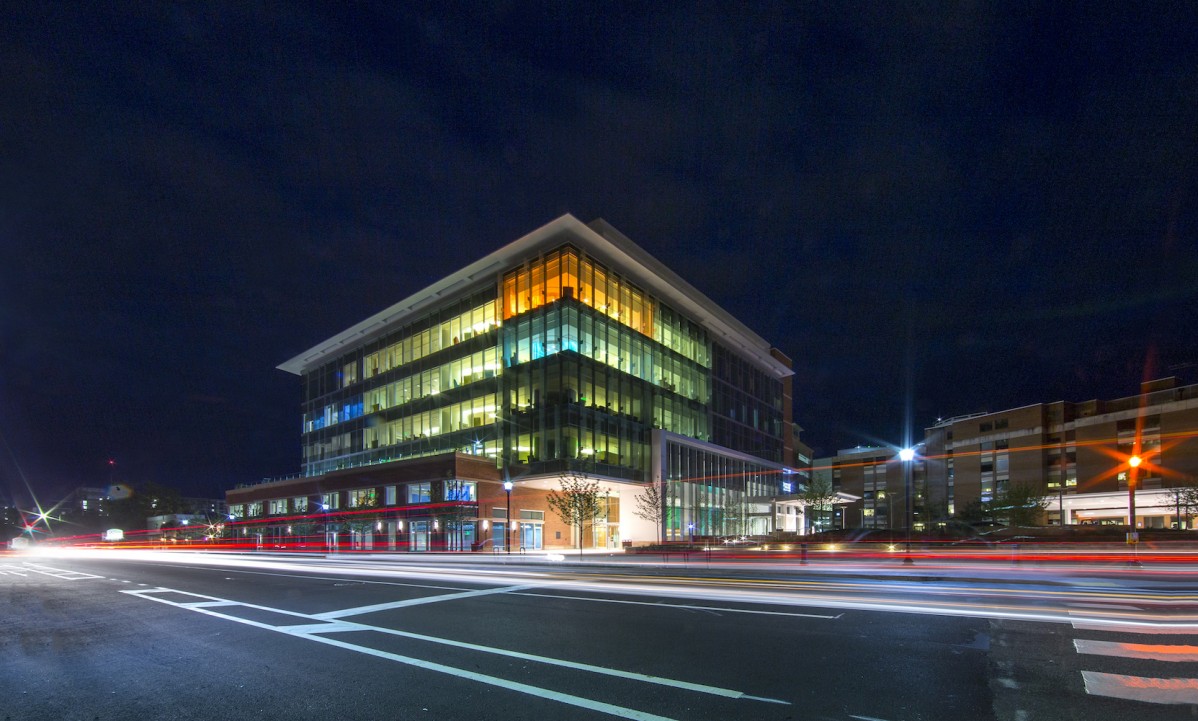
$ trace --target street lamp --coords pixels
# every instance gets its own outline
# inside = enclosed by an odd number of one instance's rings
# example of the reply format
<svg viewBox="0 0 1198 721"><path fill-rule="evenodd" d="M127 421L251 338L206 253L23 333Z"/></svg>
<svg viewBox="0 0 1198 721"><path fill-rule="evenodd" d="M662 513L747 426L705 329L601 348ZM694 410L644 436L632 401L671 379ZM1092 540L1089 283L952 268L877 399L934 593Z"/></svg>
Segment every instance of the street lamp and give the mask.
<svg viewBox="0 0 1198 721"><path fill-rule="evenodd" d="M1128 480L1128 490L1129 494L1128 507L1128 523L1129 529L1127 535L1127 543L1134 544L1138 542L1138 534L1136 530L1136 516L1135 497L1137 469L1142 464L1142 458L1137 455L1132 455L1127 462L1129 467Z"/></svg>
<svg viewBox="0 0 1198 721"><path fill-rule="evenodd" d="M604 520L605 524L605 537L607 547L612 547L610 515L610 489L607 490L605 490L605 516Z"/></svg>
<svg viewBox="0 0 1198 721"><path fill-rule="evenodd" d="M511 528L512 524L511 511L511 493L513 486L512 481L507 480L502 484L507 495L507 523L504 540L507 554L510 554L511 548Z"/></svg>
<svg viewBox="0 0 1198 721"><path fill-rule="evenodd" d="M915 453L913 448L902 448L899 453L900 460L903 464L903 471L905 502L906 542L905 557L903 563L908 566L913 563L910 553L911 549L912 503L912 463Z"/></svg>

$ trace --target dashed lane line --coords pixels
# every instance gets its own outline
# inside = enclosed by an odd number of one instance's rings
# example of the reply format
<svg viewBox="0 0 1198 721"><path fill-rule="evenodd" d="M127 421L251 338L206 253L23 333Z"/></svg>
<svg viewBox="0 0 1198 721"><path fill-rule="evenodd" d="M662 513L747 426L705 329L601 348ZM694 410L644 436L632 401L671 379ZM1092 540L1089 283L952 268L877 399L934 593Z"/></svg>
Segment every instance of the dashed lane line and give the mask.
<svg viewBox="0 0 1198 721"><path fill-rule="evenodd" d="M1070 607L1093 609L1128 611L1143 611L1144 609L1138 606L1127 605L1123 604L1114 604L1090 602L1071 602L1064 605Z"/></svg>

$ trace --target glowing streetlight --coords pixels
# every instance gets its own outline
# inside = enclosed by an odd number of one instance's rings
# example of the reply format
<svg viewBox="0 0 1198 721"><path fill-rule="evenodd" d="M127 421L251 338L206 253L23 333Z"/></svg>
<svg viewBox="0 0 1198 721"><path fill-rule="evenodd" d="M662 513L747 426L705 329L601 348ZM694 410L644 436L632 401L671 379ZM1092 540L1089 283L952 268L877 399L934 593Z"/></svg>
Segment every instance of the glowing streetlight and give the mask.
<svg viewBox="0 0 1198 721"><path fill-rule="evenodd" d="M1129 495L1128 506L1128 522L1127 543L1134 544L1138 542L1138 533L1136 530L1136 518L1135 495L1137 479L1136 476L1136 471L1143 461L1142 457L1132 454L1127 461L1129 467L1128 478L1128 491Z"/></svg>
<svg viewBox="0 0 1198 721"><path fill-rule="evenodd" d="M910 554L911 548L912 506L912 462L915 456L915 450L909 447L899 450L899 458L902 463L905 500L905 517L906 533L905 556L903 561L904 565L914 564Z"/></svg>

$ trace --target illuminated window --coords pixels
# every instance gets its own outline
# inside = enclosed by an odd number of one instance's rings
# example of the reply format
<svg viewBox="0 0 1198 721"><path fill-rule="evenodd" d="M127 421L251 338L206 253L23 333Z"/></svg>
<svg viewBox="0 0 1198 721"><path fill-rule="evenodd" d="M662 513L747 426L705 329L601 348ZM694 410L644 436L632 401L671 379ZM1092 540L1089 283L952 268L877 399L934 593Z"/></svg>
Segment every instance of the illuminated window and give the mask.
<svg viewBox="0 0 1198 721"><path fill-rule="evenodd" d="M430 482L407 484L407 503L411 504L422 503L429 503L431 500L431 485Z"/></svg>
<svg viewBox="0 0 1198 721"><path fill-rule="evenodd" d="M378 351L367 355L363 361L363 377L367 379L418 360L430 354L496 328L499 324L496 314L496 301L490 300L483 304L463 312L424 330L416 331Z"/></svg>
<svg viewBox="0 0 1198 721"><path fill-rule="evenodd" d="M445 481L445 501L476 501L476 483L456 480Z"/></svg>
<svg viewBox="0 0 1198 721"><path fill-rule="evenodd" d="M368 489L352 490L348 492L348 504L350 508L373 507L376 501L376 490L372 488Z"/></svg>
<svg viewBox="0 0 1198 721"><path fill-rule="evenodd" d="M561 298L576 299L609 317L648 336L653 336L653 302L640 289L587 258L581 258L575 250L567 247L547 254L524 267L506 274L502 284L502 297L503 320L507 320L531 310L557 302Z"/></svg>
<svg viewBox="0 0 1198 721"><path fill-rule="evenodd" d="M358 363L355 361L345 365L342 370L341 377L342 382L340 386L346 387L358 381Z"/></svg>

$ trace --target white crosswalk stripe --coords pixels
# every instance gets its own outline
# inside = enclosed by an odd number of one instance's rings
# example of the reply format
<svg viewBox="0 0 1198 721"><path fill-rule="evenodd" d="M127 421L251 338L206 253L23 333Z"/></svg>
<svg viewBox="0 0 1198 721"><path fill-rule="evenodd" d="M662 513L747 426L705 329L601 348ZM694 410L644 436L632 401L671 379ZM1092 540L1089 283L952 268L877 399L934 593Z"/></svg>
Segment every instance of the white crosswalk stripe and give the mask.
<svg viewBox="0 0 1198 721"><path fill-rule="evenodd" d="M1075 630L1084 632L1101 631L1135 635L1153 635L1150 643L1131 640L1109 640L1089 638L1074 638L1074 646L1077 652L1087 658L1110 657L1134 661L1138 667L1142 667L1142 675L1101 672L1084 668L1080 671L1087 694L1156 704L1198 704L1198 679L1186 676L1190 669L1173 665L1179 663L1198 663L1198 633L1178 633L1177 629L1142 627L1080 627L1075 623Z"/></svg>
<svg viewBox="0 0 1198 721"><path fill-rule="evenodd" d="M1198 646L1167 644L1146 644L1080 639L1074 639L1075 648L1079 653L1171 662L1198 662Z"/></svg>
<svg viewBox="0 0 1198 721"><path fill-rule="evenodd" d="M1198 704L1198 679L1188 678L1167 678L1145 677L1086 671L1081 671L1087 694L1161 704Z"/></svg>

